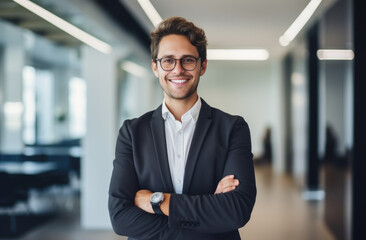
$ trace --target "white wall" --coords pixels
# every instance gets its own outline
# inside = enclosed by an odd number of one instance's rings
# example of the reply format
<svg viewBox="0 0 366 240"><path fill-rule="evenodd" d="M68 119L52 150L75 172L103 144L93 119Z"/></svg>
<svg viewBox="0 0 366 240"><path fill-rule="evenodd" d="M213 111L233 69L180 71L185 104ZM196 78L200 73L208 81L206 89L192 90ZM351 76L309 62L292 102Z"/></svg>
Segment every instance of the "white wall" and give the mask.
<svg viewBox="0 0 366 240"><path fill-rule="evenodd" d="M87 129L83 145L84 153L81 164L82 168L81 174L82 178L82 191L81 214L82 226L86 228L110 228L110 221L107 207L108 193L108 189L112 168L112 162L114 158L114 151L116 138L118 129L116 123L117 116L116 83L114 56L100 53L86 46L82 48L83 62L83 77L86 81L87 85Z"/></svg>

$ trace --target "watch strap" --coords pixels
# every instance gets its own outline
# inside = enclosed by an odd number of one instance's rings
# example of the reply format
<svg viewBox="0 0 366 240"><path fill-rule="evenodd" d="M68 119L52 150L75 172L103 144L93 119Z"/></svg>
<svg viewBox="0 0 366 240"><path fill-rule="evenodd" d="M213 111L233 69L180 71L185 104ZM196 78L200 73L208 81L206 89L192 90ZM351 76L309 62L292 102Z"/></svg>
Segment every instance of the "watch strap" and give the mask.
<svg viewBox="0 0 366 240"><path fill-rule="evenodd" d="M164 215L163 212L162 212L160 207L161 203L155 203L157 204L152 204L152 207L156 215L157 214Z"/></svg>

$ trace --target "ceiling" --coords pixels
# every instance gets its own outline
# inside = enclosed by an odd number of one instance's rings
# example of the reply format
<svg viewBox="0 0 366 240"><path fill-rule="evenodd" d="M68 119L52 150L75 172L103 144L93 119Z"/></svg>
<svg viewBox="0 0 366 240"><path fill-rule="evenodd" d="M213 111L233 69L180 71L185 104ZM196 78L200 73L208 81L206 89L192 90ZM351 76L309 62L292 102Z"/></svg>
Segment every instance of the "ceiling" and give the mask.
<svg viewBox="0 0 366 240"><path fill-rule="evenodd" d="M287 49L280 45L278 39L289 27L310 1L311 0L277 0L273 1L263 0L187 0L182 1L160 0L150 0L153 5L163 19L172 16L181 16L193 22L205 30L208 41L209 48L262 48L267 49L270 53L270 57L280 57ZM119 0L121 4L127 7L148 33L154 27L136 0ZM336 0L323 0L312 18L300 33L300 36L310 24L325 12Z"/></svg>
<svg viewBox="0 0 366 240"><path fill-rule="evenodd" d="M205 30L207 36L209 48L226 48L230 49L245 48L253 49L262 48L269 50L270 58L281 57L287 49L279 44L279 38L293 22L311 0L278 0L274 1L262 0L186 0L182 1L162 0L151 0L151 2L163 19L172 16L181 16L192 21L197 25ZM82 18L82 14L76 11L71 4L95 2L109 14L123 27L134 34L148 47L148 34L154 27L136 0L84 0L66 1L32 0L50 11L81 28L97 35L102 35L98 29L88 28L87 20ZM0 17L63 45L75 46L81 43L79 41L23 8L10 0L0 0ZM299 35L303 34L310 25L338 0L323 0L314 15Z"/></svg>

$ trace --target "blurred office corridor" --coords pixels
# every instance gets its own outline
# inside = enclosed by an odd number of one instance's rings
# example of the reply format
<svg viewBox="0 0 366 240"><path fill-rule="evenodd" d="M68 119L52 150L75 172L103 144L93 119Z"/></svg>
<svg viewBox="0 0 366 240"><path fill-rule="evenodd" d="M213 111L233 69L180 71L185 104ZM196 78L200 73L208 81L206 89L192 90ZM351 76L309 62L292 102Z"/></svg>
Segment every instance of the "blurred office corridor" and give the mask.
<svg viewBox="0 0 366 240"><path fill-rule="evenodd" d="M258 191L257 199L250 222L240 230L241 236L243 240L311 240L335 240L324 221L324 201L307 201L302 198L302 194L293 178L285 174L275 174L271 169L270 165L266 164L256 165L256 176ZM48 222L18 238L11 238L18 240L99 240L123 240L128 238L116 235L112 230L86 230L81 227L79 210L77 205L75 211L66 213L58 218ZM78 203L78 199L74 199Z"/></svg>
<svg viewBox="0 0 366 240"><path fill-rule="evenodd" d="M208 54L208 69L199 81L198 93L209 105L234 115L241 115L249 125L256 171L258 194L251 220L240 232L244 240L366 240L363 219L366 213L364 187L366 179L364 107L365 99L365 27L358 24L365 22L365 15L359 6L361 0L338 0L228 1L209 1L129 0L0 0L0 239L33 240L72 240L127 239L112 232L108 209L108 190L118 130L125 120L137 117L160 106L163 99L161 88L151 69L151 62L149 33L156 25L149 17L141 2L149 3L162 17L181 16L193 21L205 30L208 40L208 50L222 49L225 54L239 49L239 57L216 57ZM314 13L289 43L284 41L284 33L309 5L319 4ZM60 22L66 21L72 29L77 28L86 39L64 27ZM252 50L260 50L254 54L244 55Z"/></svg>

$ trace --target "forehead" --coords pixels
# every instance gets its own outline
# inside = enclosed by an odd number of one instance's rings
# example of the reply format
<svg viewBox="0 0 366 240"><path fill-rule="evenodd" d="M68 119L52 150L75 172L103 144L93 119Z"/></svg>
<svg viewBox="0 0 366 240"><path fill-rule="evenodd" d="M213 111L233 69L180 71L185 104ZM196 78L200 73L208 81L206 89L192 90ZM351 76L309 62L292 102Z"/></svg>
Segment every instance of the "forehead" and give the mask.
<svg viewBox="0 0 366 240"><path fill-rule="evenodd" d="M158 57L167 56L172 56L179 57L185 55L190 55L198 57L198 52L195 46L192 45L189 40L186 36L180 35L171 34L163 37L160 42L159 45Z"/></svg>

